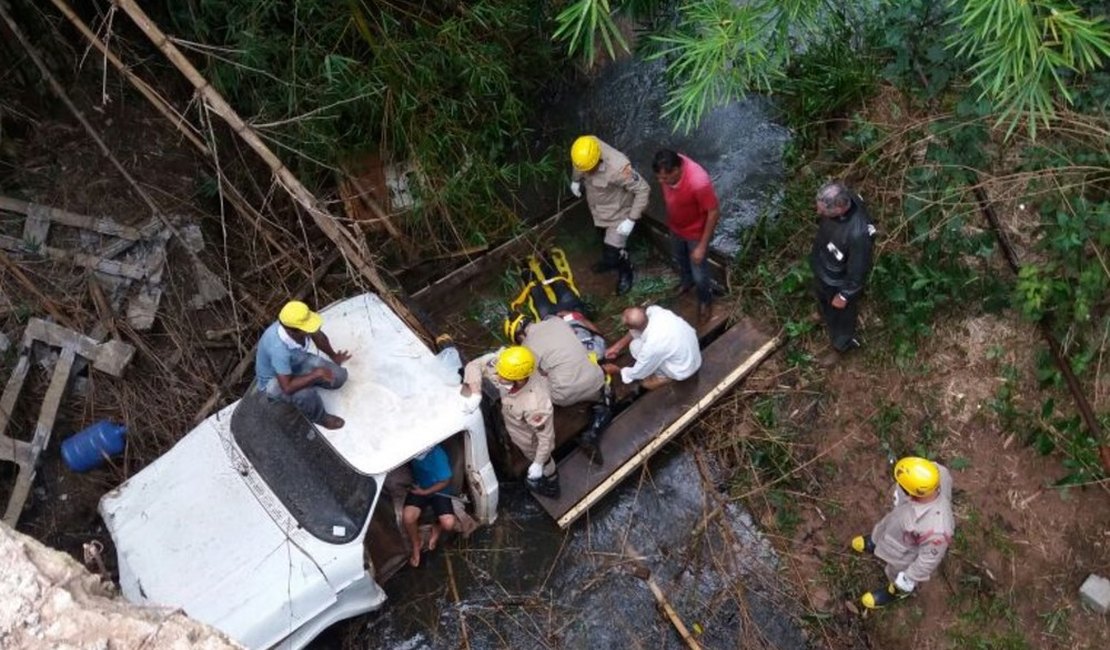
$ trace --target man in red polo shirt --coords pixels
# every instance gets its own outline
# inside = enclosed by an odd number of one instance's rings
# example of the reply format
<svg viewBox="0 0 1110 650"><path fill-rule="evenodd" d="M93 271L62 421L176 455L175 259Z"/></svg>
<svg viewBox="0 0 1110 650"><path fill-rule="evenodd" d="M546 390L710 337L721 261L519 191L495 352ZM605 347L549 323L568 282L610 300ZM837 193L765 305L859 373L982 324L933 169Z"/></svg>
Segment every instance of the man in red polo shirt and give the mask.
<svg viewBox="0 0 1110 650"><path fill-rule="evenodd" d="M719 203L709 175L701 166L686 156L664 148L654 155L653 170L661 186L667 211L667 225L670 231L672 256L681 273L681 282L678 288L680 295L696 287L698 302L698 320L708 319L711 311L712 292L707 259L708 248L719 218Z"/></svg>

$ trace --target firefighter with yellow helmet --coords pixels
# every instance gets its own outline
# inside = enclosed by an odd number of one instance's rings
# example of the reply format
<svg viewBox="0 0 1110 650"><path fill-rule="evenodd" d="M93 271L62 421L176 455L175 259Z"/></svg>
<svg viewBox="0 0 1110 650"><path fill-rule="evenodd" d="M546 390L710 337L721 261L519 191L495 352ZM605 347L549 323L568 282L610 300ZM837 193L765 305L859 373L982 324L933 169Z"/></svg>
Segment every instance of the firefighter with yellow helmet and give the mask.
<svg viewBox="0 0 1110 650"><path fill-rule="evenodd" d="M635 170L626 156L593 135L583 135L574 141L570 153L573 168L571 190L574 195L580 197L584 188L588 206L595 226L605 229L602 259L593 267L596 272L618 271L617 295L622 295L631 289L633 281L633 267L626 248L627 240L648 204L650 191L648 183Z"/></svg>
<svg viewBox="0 0 1110 650"><path fill-rule="evenodd" d="M611 408L612 395L606 377L598 361L604 356L604 341L595 325L579 311L566 311L549 316L536 323L526 316L519 314L505 320L503 328L507 340L518 345L524 345L534 354L538 368L548 380L552 402L557 406L566 407L582 403L590 403L590 422L578 439L578 444L596 464L604 461L599 448L601 434L612 418Z"/></svg>
<svg viewBox="0 0 1110 650"><path fill-rule="evenodd" d="M954 519L951 506L952 492L952 479L949 470L938 463L919 457L904 457L895 464L893 474L895 481L893 510L875 525L870 535L856 536L850 544L855 552L872 554L886 562L885 572L889 582L885 587L862 595L860 602L869 609L881 607L913 591L918 583L928 581L941 562L954 535Z"/></svg>
<svg viewBox="0 0 1110 650"><path fill-rule="evenodd" d="M536 358L525 346L515 345L482 356L468 363L464 370L462 393L465 397L480 397L483 378L490 380L499 392L503 419L508 436L530 462L527 474L527 486L534 492L552 498L559 498L559 487L556 466L552 456L555 443L553 408L548 381L542 373L536 372Z"/></svg>

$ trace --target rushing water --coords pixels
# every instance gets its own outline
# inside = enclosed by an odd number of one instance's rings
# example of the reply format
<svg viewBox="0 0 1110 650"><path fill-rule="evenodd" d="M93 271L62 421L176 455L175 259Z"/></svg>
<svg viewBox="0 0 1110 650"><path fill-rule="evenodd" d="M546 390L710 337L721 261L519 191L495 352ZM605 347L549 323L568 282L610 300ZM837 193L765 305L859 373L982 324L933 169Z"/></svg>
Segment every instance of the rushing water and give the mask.
<svg viewBox="0 0 1110 650"><path fill-rule="evenodd" d="M754 96L710 111L697 129L687 133L673 131L672 124L661 117L666 88L662 78L662 64L626 59L607 67L589 92L576 103L576 127L580 133L593 133L628 156L637 170L652 182L652 210L661 216L664 212L658 186L652 177L651 162L657 149L669 148L688 156L704 167L711 176L721 204L721 220L712 245L720 251L733 254L739 249L739 234L766 212L773 212L778 204L782 171L782 153L790 134L786 128L773 122L772 106L765 98Z"/></svg>
<svg viewBox="0 0 1110 650"><path fill-rule="evenodd" d="M637 555L689 628L696 628L703 648L744 648L751 636L759 636L767 647L798 648L808 645L779 595L775 554L740 506L725 503L711 486L708 493L691 453L673 448L655 459L643 473L636 473L568 531L561 531L518 484L504 484L498 523L426 556L423 567L403 570L385 586L391 599L383 609L342 630L332 630L314 645L333 648L345 637L355 646L404 650L452 648L679 648L686 646L661 613L645 581L631 573ZM557 104L551 112L560 116L554 128L568 145L576 134L593 133L628 155L639 172L652 180L650 162L656 150L667 146L691 157L709 171L721 202L722 218L713 246L726 254L737 251L741 231L778 204L782 151L790 133L773 122L770 103L758 96L713 110L691 134L676 133L660 116L665 90L660 66L630 59L609 65L588 89ZM652 210L661 216L663 208L654 180Z"/></svg>
<svg viewBox="0 0 1110 650"><path fill-rule="evenodd" d="M692 454L676 451L658 458L642 476L634 475L585 521L561 532L531 498L512 485L505 495L501 520L448 550L426 555L426 567L401 572L387 587L392 602L381 612L372 616L360 636L360 646L413 650L461 647L464 631L472 648L682 648L684 643L660 612L646 582L632 573L638 557L688 627L700 630L699 641L706 648L745 647L743 640L759 636L769 648L806 648L805 639L785 612L774 604L776 556L742 509L705 492Z"/></svg>

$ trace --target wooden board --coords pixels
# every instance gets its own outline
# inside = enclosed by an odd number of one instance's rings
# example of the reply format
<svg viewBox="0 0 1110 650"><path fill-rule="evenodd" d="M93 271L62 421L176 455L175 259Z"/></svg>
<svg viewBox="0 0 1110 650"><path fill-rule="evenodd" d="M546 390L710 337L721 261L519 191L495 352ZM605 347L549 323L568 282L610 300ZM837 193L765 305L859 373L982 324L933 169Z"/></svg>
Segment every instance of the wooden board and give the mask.
<svg viewBox="0 0 1110 650"><path fill-rule="evenodd" d="M536 496L542 507L564 528L577 519L633 471L693 422L695 418L754 369L781 344L781 337L770 338L758 331L752 324L742 321L726 331L703 351L703 366L692 379L666 386L637 401L614 419L602 436L601 447L604 463L596 466L578 449L559 462L561 493L559 500Z"/></svg>
<svg viewBox="0 0 1110 650"><path fill-rule="evenodd" d="M454 270L433 283L412 293L411 298L420 306L429 311L434 311L436 304L448 295L478 276L490 273L500 274L508 259L539 248L535 242L547 240L551 237L551 231L565 214L580 205L584 206L584 200L575 200L547 219L529 228L524 232Z"/></svg>

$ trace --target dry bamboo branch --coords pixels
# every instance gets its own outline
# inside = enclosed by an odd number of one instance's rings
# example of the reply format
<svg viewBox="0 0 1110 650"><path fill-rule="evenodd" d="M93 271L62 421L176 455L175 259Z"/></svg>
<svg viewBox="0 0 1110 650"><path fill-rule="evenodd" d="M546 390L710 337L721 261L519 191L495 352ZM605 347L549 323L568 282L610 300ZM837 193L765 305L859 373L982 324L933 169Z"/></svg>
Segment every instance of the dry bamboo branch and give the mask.
<svg viewBox="0 0 1110 650"><path fill-rule="evenodd" d="M71 329L78 330L73 320L63 314L58 308L55 302L46 297L37 287L9 257L6 253L0 250L0 265L6 268L28 292L32 294L55 321Z"/></svg>
<svg viewBox="0 0 1110 650"><path fill-rule="evenodd" d="M213 111L226 121L233 131L247 143L271 170L279 184L306 210L323 233L334 242L347 261L363 276L386 303L419 335L430 345L432 337L419 320L388 287L373 264L369 261L365 246L348 231L298 179L263 141L255 130L243 120L159 28L133 0L113 0L114 5L124 10L136 25L191 83Z"/></svg>
<svg viewBox="0 0 1110 650"><path fill-rule="evenodd" d="M42 59L38 52L19 28L2 4L0 4L0 17L22 46L53 92L82 126L104 155L120 173L136 194L148 207L154 216L154 220L160 220L168 230L181 239L179 231L149 195L113 154L97 131L84 115L70 99L64 89ZM199 269L205 267L197 254L186 247L187 253ZM147 230L145 225L142 229Z"/></svg>
<svg viewBox="0 0 1110 650"><path fill-rule="evenodd" d="M400 246L407 260L411 261L415 259L417 253L415 248L409 240L397 227L381 205L377 202L366 187L361 183L359 178L348 171L344 171L351 185L360 201L373 212L375 216L385 228L389 234Z"/></svg>
<svg viewBox="0 0 1110 650"><path fill-rule="evenodd" d="M671 623L682 639L691 650L701 650L701 646L689 631L659 586L651 576L651 571L640 560L641 554L625 541L625 553L634 565L633 575L645 582L666 617Z"/></svg>
<svg viewBox="0 0 1110 650"><path fill-rule="evenodd" d="M201 140L195 128L182 115L178 113L144 81L138 77L115 55L107 47L74 12L65 0L51 0L54 5L77 29L89 42L92 46L99 50L112 65L165 117L203 154L207 156L209 152L207 147Z"/></svg>
<svg viewBox="0 0 1110 650"><path fill-rule="evenodd" d="M149 100L156 110L169 120L203 156L210 159L211 151L198 135L196 128L140 78L136 75L116 56L105 45L72 10L64 0L52 0L56 7L69 19L94 47L101 51L110 63L145 97ZM279 252L281 259L289 255L288 247L280 245L269 231L261 225L261 218L240 193L223 174L216 174L224 197L240 215L249 221L275 251Z"/></svg>

